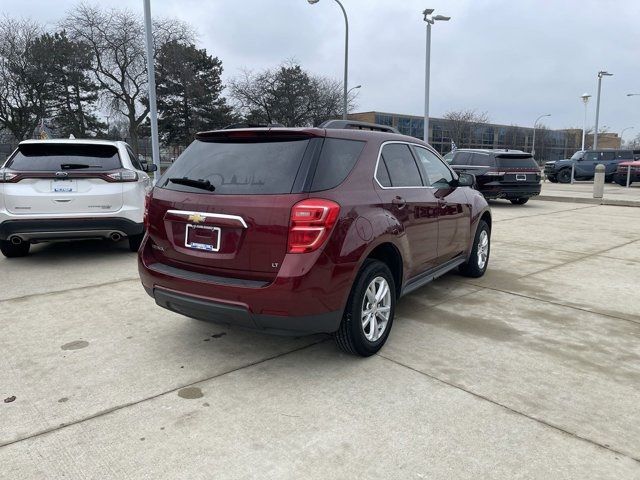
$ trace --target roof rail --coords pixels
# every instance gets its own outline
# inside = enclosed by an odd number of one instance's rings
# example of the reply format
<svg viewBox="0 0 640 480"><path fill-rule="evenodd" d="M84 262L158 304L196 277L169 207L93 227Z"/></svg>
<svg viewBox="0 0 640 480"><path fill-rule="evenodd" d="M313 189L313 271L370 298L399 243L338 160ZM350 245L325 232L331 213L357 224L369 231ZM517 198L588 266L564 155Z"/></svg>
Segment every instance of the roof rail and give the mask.
<svg viewBox="0 0 640 480"><path fill-rule="evenodd" d="M361 121L347 120L327 120L319 126L319 128L332 129L348 129L367 130L384 132L395 133L400 133L397 129L391 126L383 125Z"/></svg>

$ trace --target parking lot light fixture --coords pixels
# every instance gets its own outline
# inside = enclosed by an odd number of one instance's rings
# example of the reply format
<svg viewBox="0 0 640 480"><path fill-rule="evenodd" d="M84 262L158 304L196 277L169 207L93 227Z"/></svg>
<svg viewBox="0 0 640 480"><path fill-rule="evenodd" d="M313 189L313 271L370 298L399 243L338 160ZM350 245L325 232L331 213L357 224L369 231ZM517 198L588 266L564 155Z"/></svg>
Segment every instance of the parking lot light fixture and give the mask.
<svg viewBox="0 0 640 480"><path fill-rule="evenodd" d="M627 97L636 96L640 96L640 93L627 93L626 95Z"/></svg>
<svg viewBox="0 0 640 480"><path fill-rule="evenodd" d="M434 9L425 9L423 12L424 20L427 24L426 41L425 89L425 101L424 124L424 141L428 143L429 121L429 100L430 66L431 33L431 26L437 21L449 21L451 17L440 15L432 16Z"/></svg>
<svg viewBox="0 0 640 480"><path fill-rule="evenodd" d="M582 139L582 143L581 150L584 151L585 149L586 127L587 129L587 107L589 100L591 97L591 95L584 93L581 97L582 100L584 104L584 119L583 126Z"/></svg>
<svg viewBox="0 0 640 480"><path fill-rule="evenodd" d="M552 115L550 114L543 114L538 117L535 121L533 125L533 129L532 148L531 153L533 158L535 159L535 143L536 131L536 127L540 119L544 117L549 117Z"/></svg>
<svg viewBox="0 0 640 480"><path fill-rule="evenodd" d="M601 92L601 88L602 78L605 76L612 76L614 75L606 71L599 71L597 77L598 75L598 86L596 104L595 130L594 135L594 139L593 150L597 149L598 145L598 137L599 119L599 115Z"/></svg>
<svg viewBox="0 0 640 480"><path fill-rule="evenodd" d="M620 135L621 141L622 143L624 140L624 138L623 138L625 131L630 129L634 129L634 126L628 126L630 127L626 127L622 130Z"/></svg>
<svg viewBox="0 0 640 480"><path fill-rule="evenodd" d="M343 119L347 120L348 110L348 63L349 27L347 14L345 8L340 0L334 0L338 5L342 11L344 17L345 23L345 43L344 66L343 94ZM321 0L307 0L309 4L313 5L318 3Z"/></svg>

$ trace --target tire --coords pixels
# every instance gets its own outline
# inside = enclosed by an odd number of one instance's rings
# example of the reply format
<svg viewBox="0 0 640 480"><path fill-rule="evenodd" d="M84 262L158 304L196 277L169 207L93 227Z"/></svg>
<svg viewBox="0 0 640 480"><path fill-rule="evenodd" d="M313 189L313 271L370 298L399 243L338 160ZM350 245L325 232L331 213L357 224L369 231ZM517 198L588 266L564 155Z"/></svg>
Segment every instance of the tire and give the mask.
<svg viewBox="0 0 640 480"><path fill-rule="evenodd" d="M616 178L615 181L619 186L626 187L626 181L620 178ZM631 182L630 183L631 185Z"/></svg>
<svg viewBox="0 0 640 480"><path fill-rule="evenodd" d="M608 175L610 176L605 176L605 183L613 183L614 181L614 176L612 175Z"/></svg>
<svg viewBox="0 0 640 480"><path fill-rule="evenodd" d="M526 204L529 200L529 198L527 197L518 197L520 198L510 199L510 200L512 204L522 205Z"/></svg>
<svg viewBox="0 0 640 480"><path fill-rule="evenodd" d="M572 182L571 181L571 169L568 168L564 168L558 172L557 179L559 183L564 183L564 184Z"/></svg>
<svg viewBox="0 0 640 480"><path fill-rule="evenodd" d="M23 242L18 245L13 244L9 241L4 240L0 242L0 250L5 257L10 258L24 257L24 256L28 255L30 248L30 242Z"/></svg>
<svg viewBox="0 0 640 480"><path fill-rule="evenodd" d="M481 220L478 225L473 245L470 256L467 262L463 264L459 267L459 271L462 275L473 278L478 278L484 275L488 265L490 253L490 236L491 232L487 223L483 220ZM485 260L481 262L479 255L479 249ZM480 247L482 243L485 247ZM484 240L486 237L486 244Z"/></svg>
<svg viewBox="0 0 640 480"><path fill-rule="evenodd" d="M558 183L558 181L556 177L555 176L553 177L549 176L551 177L547 177L547 180L548 178L549 182L554 183Z"/></svg>
<svg viewBox="0 0 640 480"><path fill-rule="evenodd" d="M395 311L396 297L395 283L390 269L382 261L367 259L362 267L352 287L339 330L334 334L338 347L346 353L367 357L377 353L385 343L389 335L392 325ZM371 310L369 302L371 296L366 293L383 293L385 285L387 289L376 307L385 309L366 316L365 311ZM381 327L382 321L386 317L386 321Z"/></svg>
<svg viewBox="0 0 640 480"><path fill-rule="evenodd" d="M140 234L138 235L130 235L128 238L130 251L134 252L138 251L142 242L144 235L145 234Z"/></svg>

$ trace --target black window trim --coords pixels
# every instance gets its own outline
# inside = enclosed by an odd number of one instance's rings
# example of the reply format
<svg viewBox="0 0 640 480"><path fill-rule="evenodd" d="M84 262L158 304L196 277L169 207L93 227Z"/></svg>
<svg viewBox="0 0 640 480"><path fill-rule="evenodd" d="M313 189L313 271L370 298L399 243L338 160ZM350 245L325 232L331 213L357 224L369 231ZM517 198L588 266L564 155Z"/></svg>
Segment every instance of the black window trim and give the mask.
<svg viewBox="0 0 640 480"><path fill-rule="evenodd" d="M413 142L398 140L394 140L390 141L385 141L380 145L373 175L373 179L380 188L385 190L392 189L400 189L415 188L430 189L437 190L442 188L429 185L425 185L426 174L423 170L422 162L417 158L417 154L413 151L415 147L424 148L428 150L436 156L450 171L454 180L458 179L458 175L441 157L433 147ZM423 186L412 186L386 187L381 184L377 177L378 170L382 156L382 150L386 144L404 144L408 146L413 156L422 177Z"/></svg>

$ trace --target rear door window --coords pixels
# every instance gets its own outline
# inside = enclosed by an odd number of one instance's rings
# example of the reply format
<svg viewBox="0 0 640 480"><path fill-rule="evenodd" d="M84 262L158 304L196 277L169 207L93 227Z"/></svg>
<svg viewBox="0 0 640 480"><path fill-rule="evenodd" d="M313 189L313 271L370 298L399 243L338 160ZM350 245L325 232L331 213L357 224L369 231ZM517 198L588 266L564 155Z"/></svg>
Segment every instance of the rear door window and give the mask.
<svg viewBox="0 0 640 480"><path fill-rule="evenodd" d="M606 161L610 161L615 159L616 157L616 153L613 151L606 151L601 153L601 160Z"/></svg>
<svg viewBox="0 0 640 480"><path fill-rule="evenodd" d="M364 147L365 142L349 140L327 138L324 142L312 184L311 191L315 192L334 188L343 182L352 170Z"/></svg>
<svg viewBox="0 0 640 480"><path fill-rule="evenodd" d="M387 170L392 187L406 187L423 186L419 168L408 145L406 144L386 144L382 150L382 159Z"/></svg>
<svg viewBox="0 0 640 480"><path fill-rule="evenodd" d="M634 156L632 151L617 151L616 154L616 158L618 159L622 159L627 160L627 159L631 160L635 157Z"/></svg>
<svg viewBox="0 0 640 480"><path fill-rule="evenodd" d="M456 152L456 153L451 163L451 165L468 165L471 157L471 153L467 152Z"/></svg>
<svg viewBox="0 0 640 480"><path fill-rule="evenodd" d="M471 159L470 165L473 166L492 166L492 157L488 154L477 153L473 153Z"/></svg>
<svg viewBox="0 0 640 480"><path fill-rule="evenodd" d="M169 181L174 178L209 181L215 188L214 194L231 195L278 194L291 193L296 177L309 142L308 138L301 140L280 140L253 142L222 142L195 140L164 174L160 182L162 188L186 192L203 193L205 190Z"/></svg>
<svg viewBox="0 0 640 480"><path fill-rule="evenodd" d="M118 169L122 166L118 153L118 149L112 145L72 144L40 143L36 144L20 144L15 154L4 167L20 171L40 171L55 172L65 170L90 171L105 171Z"/></svg>

